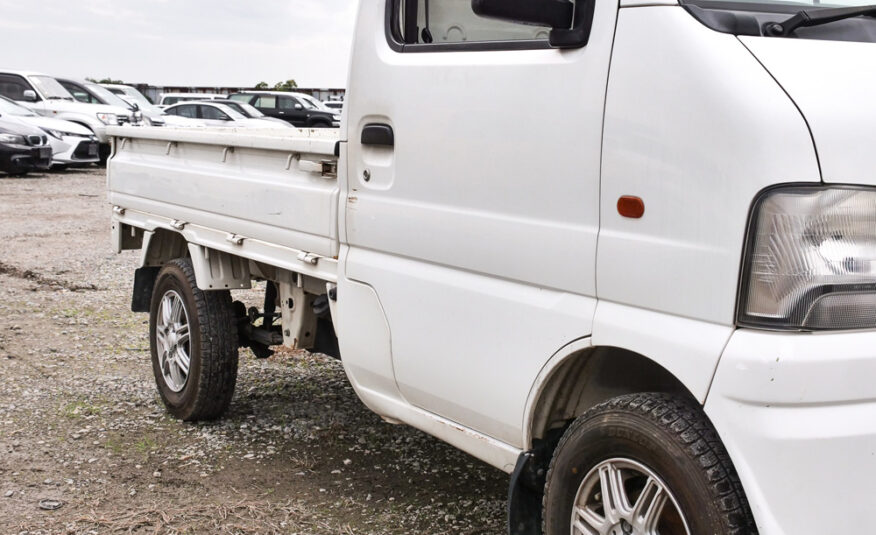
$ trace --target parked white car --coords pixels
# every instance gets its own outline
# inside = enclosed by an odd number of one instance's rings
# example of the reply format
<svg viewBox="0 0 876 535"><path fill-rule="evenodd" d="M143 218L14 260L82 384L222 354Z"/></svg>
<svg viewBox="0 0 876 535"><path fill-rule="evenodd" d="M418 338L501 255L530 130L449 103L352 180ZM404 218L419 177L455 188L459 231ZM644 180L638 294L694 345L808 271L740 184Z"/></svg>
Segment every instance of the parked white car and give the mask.
<svg viewBox="0 0 876 535"><path fill-rule="evenodd" d="M99 84L120 98L131 104L136 104L150 126L163 126L166 124L163 110L154 104L145 96L132 86L121 84Z"/></svg>
<svg viewBox="0 0 876 535"><path fill-rule="evenodd" d="M6 97L0 96L0 115L5 119L18 121L41 129L48 134L48 141L53 150L52 159L52 165L57 167L93 163L99 162L99 144L97 138L88 128L69 121L44 117Z"/></svg>
<svg viewBox="0 0 876 535"><path fill-rule="evenodd" d="M333 100L328 101L324 101L323 104L326 107L336 112L340 112L343 108L343 101Z"/></svg>
<svg viewBox="0 0 876 535"><path fill-rule="evenodd" d="M109 140L106 134L106 127L134 122L133 113L127 108L95 104L88 104L76 101L70 93L51 76L35 72L0 69L0 95L5 96L31 109L40 115L47 117L66 120L79 124L87 128L97 137L100 144L100 155L103 160L110 152Z"/></svg>
<svg viewBox="0 0 876 535"><path fill-rule="evenodd" d="M187 119L196 119L208 126L218 127L257 128L292 128L289 123L274 121L269 118L249 118L231 107L218 101L204 101L184 102L167 107L164 111L169 118L175 116Z"/></svg>
<svg viewBox="0 0 876 535"><path fill-rule="evenodd" d="M157 106L160 108L164 108L171 105L182 102L221 99L225 99L228 95L209 93L162 93L160 96L160 100Z"/></svg>

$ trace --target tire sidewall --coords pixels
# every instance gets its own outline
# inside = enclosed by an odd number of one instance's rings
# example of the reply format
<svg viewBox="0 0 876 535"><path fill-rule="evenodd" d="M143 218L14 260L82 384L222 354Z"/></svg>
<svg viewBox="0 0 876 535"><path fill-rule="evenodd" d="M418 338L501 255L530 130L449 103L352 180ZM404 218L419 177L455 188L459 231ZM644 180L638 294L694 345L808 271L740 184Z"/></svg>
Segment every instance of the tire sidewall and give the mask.
<svg viewBox="0 0 876 535"><path fill-rule="evenodd" d="M621 411L606 411L576 423L556 451L544 504L546 535L567 535L571 533L570 527L573 504L580 485L590 470L603 461L615 458L625 458L639 462L657 474L675 498L692 534L725 534L720 515L714 508L718 505L711 502L711 492L704 469L698 465L670 435L645 417Z"/></svg>
<svg viewBox="0 0 876 535"><path fill-rule="evenodd" d="M193 289L188 283L184 272L177 266L171 263L162 268L155 285L150 308L149 337L153 371L160 395L168 409L175 417L186 420L194 408L199 388L201 369L200 322ZM185 387L176 393L167 386L161 370L155 334L159 309L163 296L170 290L174 290L181 298L189 321L190 365Z"/></svg>

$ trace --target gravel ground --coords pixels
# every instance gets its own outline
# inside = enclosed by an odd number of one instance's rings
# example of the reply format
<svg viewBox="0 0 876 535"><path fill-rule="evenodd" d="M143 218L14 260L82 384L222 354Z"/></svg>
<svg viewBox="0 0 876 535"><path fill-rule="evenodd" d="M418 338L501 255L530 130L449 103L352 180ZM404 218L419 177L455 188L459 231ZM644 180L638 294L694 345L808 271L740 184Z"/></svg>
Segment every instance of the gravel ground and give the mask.
<svg viewBox="0 0 876 535"><path fill-rule="evenodd" d="M154 386L149 359L146 315L130 313L130 288L138 252L116 255L109 247L110 206L106 203L104 170L95 168L17 178L0 177L0 533L95 533L502 534L508 476L414 429L386 424L362 405L348 384L339 362L322 356L282 350L268 360L258 360L242 349L240 374L229 414L217 422L193 424L177 422L166 414ZM254 290L233 293L235 299L257 303Z"/></svg>

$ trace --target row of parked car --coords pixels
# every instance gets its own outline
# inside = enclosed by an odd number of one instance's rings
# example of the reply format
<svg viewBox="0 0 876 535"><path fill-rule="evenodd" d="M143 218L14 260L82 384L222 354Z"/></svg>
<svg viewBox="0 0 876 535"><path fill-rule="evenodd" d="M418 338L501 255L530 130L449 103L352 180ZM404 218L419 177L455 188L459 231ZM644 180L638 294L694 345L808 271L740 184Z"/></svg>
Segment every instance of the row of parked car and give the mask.
<svg viewBox="0 0 876 535"><path fill-rule="evenodd" d="M105 127L119 125L142 126L269 128L327 128L339 126L342 102L322 102L307 94L275 91L246 91L228 95L200 93L165 93L155 105L134 87L116 84L102 84L80 79L56 77L34 72L0 69L0 172L11 174L25 174L31 170L84 165L104 161L111 151Z"/></svg>

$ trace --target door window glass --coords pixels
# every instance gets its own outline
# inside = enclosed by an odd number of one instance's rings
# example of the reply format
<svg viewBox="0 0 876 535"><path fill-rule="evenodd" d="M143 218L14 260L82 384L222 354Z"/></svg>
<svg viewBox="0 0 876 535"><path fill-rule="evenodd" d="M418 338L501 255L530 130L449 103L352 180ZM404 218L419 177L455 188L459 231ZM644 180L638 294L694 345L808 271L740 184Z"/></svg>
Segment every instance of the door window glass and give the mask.
<svg viewBox="0 0 876 535"><path fill-rule="evenodd" d="M279 108L285 110L295 110L295 104L301 104L299 100L293 97L281 97L279 101ZM303 104L301 108L304 108Z"/></svg>
<svg viewBox="0 0 876 535"><path fill-rule="evenodd" d="M181 105L175 108L177 115L184 117L197 118L197 110L195 105Z"/></svg>
<svg viewBox="0 0 876 535"><path fill-rule="evenodd" d="M200 106L201 112L201 118L211 120L220 120L224 121L231 120L229 116L220 110L212 106L202 105Z"/></svg>
<svg viewBox="0 0 876 535"><path fill-rule="evenodd" d="M268 109L272 109L276 108L276 97L272 95L262 95L264 96L259 96L253 104L257 108Z"/></svg>
<svg viewBox="0 0 876 535"><path fill-rule="evenodd" d="M60 82L63 87L78 101L86 103L101 103L91 95L80 86L75 84L64 82Z"/></svg>
<svg viewBox="0 0 876 535"><path fill-rule="evenodd" d="M24 91L32 89L28 83L22 78L16 75L0 74L0 94L13 100L20 101L24 100L23 93Z"/></svg>
<svg viewBox="0 0 876 535"><path fill-rule="evenodd" d="M395 17L395 34L408 44L440 44L532 40L547 40L551 28L530 25L514 22L482 17L475 14L471 8L472 0L419 0L415 3L407 0L398 0L398 13Z"/></svg>

